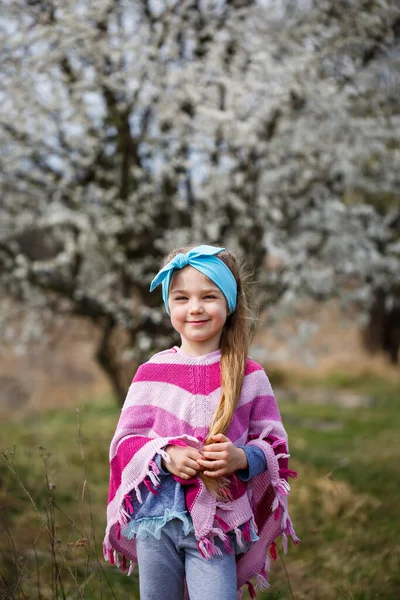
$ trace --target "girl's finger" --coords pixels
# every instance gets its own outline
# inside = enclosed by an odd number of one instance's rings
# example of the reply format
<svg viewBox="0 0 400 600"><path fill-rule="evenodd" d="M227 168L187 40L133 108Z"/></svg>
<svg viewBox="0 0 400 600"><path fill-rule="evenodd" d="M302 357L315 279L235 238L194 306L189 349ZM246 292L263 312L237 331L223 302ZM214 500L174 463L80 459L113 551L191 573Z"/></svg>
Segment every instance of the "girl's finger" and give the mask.
<svg viewBox="0 0 400 600"><path fill-rule="evenodd" d="M219 452L223 451L227 449L229 444L227 443L218 443L216 444L209 444L203 447L202 449L202 453L207 452Z"/></svg>
<svg viewBox="0 0 400 600"><path fill-rule="evenodd" d="M229 438L224 435L225 434L220 433L213 436L211 437L215 440L218 440L220 442L228 442L230 441Z"/></svg>
<svg viewBox="0 0 400 600"><path fill-rule="evenodd" d="M203 457L208 460L216 460L221 459L221 452L212 452L208 451L203 453Z"/></svg>
<svg viewBox="0 0 400 600"><path fill-rule="evenodd" d="M193 451L188 452L187 456L192 459L196 461L197 460L203 456L200 452L194 449L193 450Z"/></svg>
<svg viewBox="0 0 400 600"><path fill-rule="evenodd" d="M213 478L217 478L227 474L225 470L226 469L220 469L216 471L203 471L203 474L209 477Z"/></svg>
<svg viewBox="0 0 400 600"><path fill-rule="evenodd" d="M199 461L198 461L191 459L185 464L185 467L191 468L193 470L198 471L199 469Z"/></svg>
<svg viewBox="0 0 400 600"><path fill-rule="evenodd" d="M210 470L212 470L224 468L225 464L221 461L217 461L199 460L198 463L204 468Z"/></svg>
<svg viewBox="0 0 400 600"><path fill-rule="evenodd" d="M185 470L183 471L185 475L189 476L189 478L194 476L197 475L197 471L193 469L189 468L185 468Z"/></svg>

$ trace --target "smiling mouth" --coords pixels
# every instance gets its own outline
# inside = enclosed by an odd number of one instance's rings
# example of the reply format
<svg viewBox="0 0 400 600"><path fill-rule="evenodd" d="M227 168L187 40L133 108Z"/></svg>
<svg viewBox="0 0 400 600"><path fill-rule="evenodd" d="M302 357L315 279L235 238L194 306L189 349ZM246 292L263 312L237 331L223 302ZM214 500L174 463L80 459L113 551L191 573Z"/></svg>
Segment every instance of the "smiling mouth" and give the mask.
<svg viewBox="0 0 400 600"><path fill-rule="evenodd" d="M209 321L207 320L203 320L199 321L188 321L187 323L197 324L201 323L205 323Z"/></svg>

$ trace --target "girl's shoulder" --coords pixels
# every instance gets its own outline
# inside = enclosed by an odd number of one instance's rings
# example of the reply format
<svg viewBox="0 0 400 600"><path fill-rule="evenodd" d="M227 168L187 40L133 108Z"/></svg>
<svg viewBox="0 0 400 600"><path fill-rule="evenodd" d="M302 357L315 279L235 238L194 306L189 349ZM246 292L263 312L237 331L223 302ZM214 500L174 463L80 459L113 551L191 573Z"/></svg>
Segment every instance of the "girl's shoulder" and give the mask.
<svg viewBox="0 0 400 600"><path fill-rule="evenodd" d="M176 356L176 351L174 347L173 347L158 352L149 357L145 362L141 363L140 368L146 365L157 363L164 364L162 363L174 362L172 357Z"/></svg>
<svg viewBox="0 0 400 600"><path fill-rule="evenodd" d="M174 358L176 355L176 351L173 347L165 350L158 352L153 355L145 362L140 365L137 370L136 375L136 379L146 373L150 373L155 370L157 371L162 370L171 366L175 362Z"/></svg>
<svg viewBox="0 0 400 600"><path fill-rule="evenodd" d="M263 367L249 356L248 356L246 361L245 374L246 375L250 374L254 372L263 371L265 372Z"/></svg>
<svg viewBox="0 0 400 600"><path fill-rule="evenodd" d="M244 383L251 388L255 392L259 392L262 390L264 394L267 388L268 393L272 393L271 383L263 366L254 360L250 357L248 357L246 362Z"/></svg>
<svg viewBox="0 0 400 600"><path fill-rule="evenodd" d="M175 347L173 347L161 351L156 353L149 358L147 362L148 363L163 363L168 362L168 359L176 355L176 351Z"/></svg>

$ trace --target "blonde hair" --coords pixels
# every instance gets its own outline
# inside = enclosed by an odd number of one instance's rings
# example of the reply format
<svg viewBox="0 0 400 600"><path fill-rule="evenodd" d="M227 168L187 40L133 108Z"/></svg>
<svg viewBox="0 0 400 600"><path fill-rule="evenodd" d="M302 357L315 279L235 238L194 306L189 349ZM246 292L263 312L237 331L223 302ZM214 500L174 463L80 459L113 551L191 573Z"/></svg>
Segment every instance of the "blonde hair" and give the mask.
<svg viewBox="0 0 400 600"><path fill-rule="evenodd" d="M234 254L225 249L216 255L231 271L237 283L237 304L234 312L227 317L222 331L220 347L221 351L221 379L222 395L210 425L209 432L205 444L213 443L212 436L220 433L225 434L231 424L239 399L243 383L249 343L249 329L247 321L248 308L247 293L243 272ZM227 498L227 482L225 478L216 479L200 475L208 489L217 496L223 498ZM186 253L195 246L193 245L172 250L163 261L163 266L172 260L177 254Z"/></svg>

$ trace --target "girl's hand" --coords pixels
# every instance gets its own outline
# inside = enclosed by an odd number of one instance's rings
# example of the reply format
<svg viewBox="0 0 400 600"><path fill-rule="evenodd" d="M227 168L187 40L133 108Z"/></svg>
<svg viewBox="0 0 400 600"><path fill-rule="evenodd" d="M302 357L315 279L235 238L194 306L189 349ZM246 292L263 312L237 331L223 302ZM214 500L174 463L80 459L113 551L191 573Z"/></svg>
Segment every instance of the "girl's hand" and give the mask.
<svg viewBox="0 0 400 600"><path fill-rule="evenodd" d="M214 478L220 477L224 475L228 475L238 470L245 469L248 467L247 456L243 449L236 447L224 434L218 434L212 437L217 443L209 444L203 447L202 451L204 458L200 457L198 462L204 470L203 471L204 475Z"/></svg>
<svg viewBox="0 0 400 600"><path fill-rule="evenodd" d="M189 479L197 474L198 471L202 469L197 460L203 455L196 449L188 446L183 447L183 446L168 445L165 449L172 462L168 463L162 459L162 466L174 475L184 479Z"/></svg>

